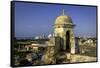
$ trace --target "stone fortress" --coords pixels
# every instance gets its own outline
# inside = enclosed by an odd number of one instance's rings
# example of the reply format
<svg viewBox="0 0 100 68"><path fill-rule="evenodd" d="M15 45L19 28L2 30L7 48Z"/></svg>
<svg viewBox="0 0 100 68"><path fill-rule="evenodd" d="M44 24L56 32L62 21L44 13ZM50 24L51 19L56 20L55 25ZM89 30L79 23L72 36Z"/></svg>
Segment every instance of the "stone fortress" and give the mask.
<svg viewBox="0 0 100 68"><path fill-rule="evenodd" d="M70 56L70 54L75 54L75 39L73 29L75 25L73 23L71 17L70 17L66 15L65 16L64 9L62 13L62 14L56 18L54 25L54 34L53 38L51 38L48 44L48 48L46 54L44 55L46 59L46 63L50 64L50 62L51 64L53 60L53 63L61 63L65 61L66 63L66 59L70 58L69 59L71 58L67 56ZM51 62L49 61L50 57L48 56L51 56ZM50 43L52 46L53 47L50 47ZM51 50L51 54L50 52Z"/></svg>
<svg viewBox="0 0 100 68"><path fill-rule="evenodd" d="M79 38L76 43L75 41L76 41L73 30L75 26L75 25L72 20L71 17L70 17L66 15L65 16L64 9L62 13L62 14L56 18L54 25L54 35L47 44L48 44L48 47L46 52L44 56L44 63L49 64L55 64L59 63L57 64L64 63L70 63L79 62L83 62L96 61L96 58L87 56L80 55L80 53L82 49L81 47L80 49L79 43ZM82 46L83 47L87 48L88 45L84 46L86 45ZM96 48L94 48L94 52L96 52ZM85 50L84 48L83 50ZM76 44L77 43L79 44Z"/></svg>
<svg viewBox="0 0 100 68"><path fill-rule="evenodd" d="M26 59L27 59L31 62L35 62L31 65L38 65L53 64L71 63L78 62L86 62L97 61L96 44L97 46L96 42L97 43L96 39L87 39L75 38L73 28L74 30L75 25L72 20L71 17L66 15L64 10L63 10L61 15L57 17L54 23L53 28L54 29L53 36L50 38L49 39L47 42L46 40L44 44L37 43L33 43L34 42L38 42L36 41L24 42L17 42L18 49L17 47L16 50L20 53L25 53L30 51L32 52L28 54L24 54L26 55ZM42 55L41 59L38 59L34 61L32 61L32 56L33 52L35 55L35 52L42 53L44 54ZM17 60L16 64L14 65L16 65L20 64L19 60ZM18 56L20 57L22 56L16 55L18 58ZM33 42L31 43L29 42Z"/></svg>

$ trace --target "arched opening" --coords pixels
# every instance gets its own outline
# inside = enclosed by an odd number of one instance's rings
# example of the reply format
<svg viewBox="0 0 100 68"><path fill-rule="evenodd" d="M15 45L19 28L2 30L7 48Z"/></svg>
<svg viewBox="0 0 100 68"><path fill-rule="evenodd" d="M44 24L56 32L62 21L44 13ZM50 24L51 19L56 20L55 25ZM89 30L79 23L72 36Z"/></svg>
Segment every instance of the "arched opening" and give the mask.
<svg viewBox="0 0 100 68"><path fill-rule="evenodd" d="M59 50L57 51L63 51L63 45L64 41L63 38L59 37L55 37L55 45L58 47L55 47Z"/></svg>
<svg viewBox="0 0 100 68"><path fill-rule="evenodd" d="M63 45L64 41L63 38L60 38L60 51L64 51L63 47L64 43Z"/></svg>
<svg viewBox="0 0 100 68"><path fill-rule="evenodd" d="M69 52L70 52L70 31L67 31L66 34L66 51Z"/></svg>

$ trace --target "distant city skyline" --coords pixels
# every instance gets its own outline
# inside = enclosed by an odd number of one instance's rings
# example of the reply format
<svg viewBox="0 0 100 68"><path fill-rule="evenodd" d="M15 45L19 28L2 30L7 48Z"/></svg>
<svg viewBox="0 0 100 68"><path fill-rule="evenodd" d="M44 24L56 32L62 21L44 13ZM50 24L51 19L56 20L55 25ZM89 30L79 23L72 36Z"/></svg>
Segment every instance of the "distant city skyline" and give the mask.
<svg viewBox="0 0 100 68"><path fill-rule="evenodd" d="M46 36L53 33L53 26L57 17L61 15L62 15L62 11L64 8L65 12L65 15L67 15L71 17L73 22L76 26L75 25L74 32L75 36L89 36L96 37L96 23L97 25L96 20L96 7L92 6L83 6L67 5L51 4L34 3L28 3L20 2L16 2L15 5L15 37L32 37L39 36L45 34Z"/></svg>

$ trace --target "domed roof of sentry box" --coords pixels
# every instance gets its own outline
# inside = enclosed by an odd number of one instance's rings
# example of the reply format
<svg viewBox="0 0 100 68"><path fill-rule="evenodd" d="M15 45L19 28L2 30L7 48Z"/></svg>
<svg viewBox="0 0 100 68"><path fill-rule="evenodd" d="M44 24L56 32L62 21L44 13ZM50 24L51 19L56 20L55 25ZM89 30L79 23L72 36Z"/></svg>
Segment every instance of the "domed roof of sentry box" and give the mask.
<svg viewBox="0 0 100 68"><path fill-rule="evenodd" d="M57 17L55 21L55 24L72 24L72 20L71 17L68 16L64 14L64 10L63 9L63 14Z"/></svg>

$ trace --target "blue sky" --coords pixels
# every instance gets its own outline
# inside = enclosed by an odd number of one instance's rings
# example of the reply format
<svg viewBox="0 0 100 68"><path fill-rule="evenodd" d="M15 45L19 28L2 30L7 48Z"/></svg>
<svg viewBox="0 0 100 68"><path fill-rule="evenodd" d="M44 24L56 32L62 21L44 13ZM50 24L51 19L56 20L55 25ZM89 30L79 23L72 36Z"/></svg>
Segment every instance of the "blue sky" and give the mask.
<svg viewBox="0 0 100 68"><path fill-rule="evenodd" d="M65 12L65 15L67 15L71 17L73 21L74 24L76 25L74 29L75 36L96 36L96 27L97 29L96 24L96 7L84 6L67 5L48 4L34 3L28 3L20 2L16 2L15 5L15 36L18 37L32 37L44 34L47 35L53 32L53 27L55 20L58 16L62 15L62 11L64 8Z"/></svg>

